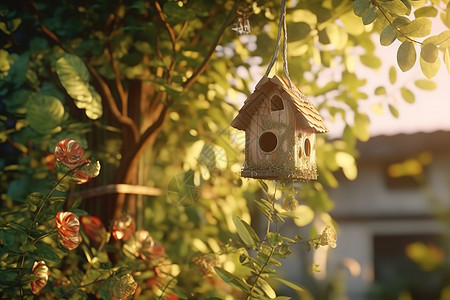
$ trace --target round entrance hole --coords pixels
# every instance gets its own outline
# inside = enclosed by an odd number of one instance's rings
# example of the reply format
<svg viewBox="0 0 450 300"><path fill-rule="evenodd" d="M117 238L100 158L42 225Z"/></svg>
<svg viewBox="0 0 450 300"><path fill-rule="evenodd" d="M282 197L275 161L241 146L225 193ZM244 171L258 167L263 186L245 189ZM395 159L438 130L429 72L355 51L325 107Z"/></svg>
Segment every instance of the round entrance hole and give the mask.
<svg viewBox="0 0 450 300"><path fill-rule="evenodd" d="M278 141L276 136L274 133L270 132L264 132L259 138L259 146L262 151L267 152L272 152L277 146Z"/></svg>

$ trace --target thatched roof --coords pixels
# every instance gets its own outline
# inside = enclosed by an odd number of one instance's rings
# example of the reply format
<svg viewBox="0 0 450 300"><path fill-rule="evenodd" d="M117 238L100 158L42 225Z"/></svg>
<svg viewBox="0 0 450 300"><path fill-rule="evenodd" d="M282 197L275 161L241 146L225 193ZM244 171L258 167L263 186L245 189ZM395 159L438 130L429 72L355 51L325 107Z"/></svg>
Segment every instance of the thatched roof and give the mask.
<svg viewBox="0 0 450 300"><path fill-rule="evenodd" d="M323 133L328 131L328 130L319 113L312 104L301 91L297 85L293 84L291 89L287 80L276 75L271 78L264 76L257 85L254 92L245 100L243 105L235 119L232 121L231 126L244 131L250 123L251 117L256 111L264 97L259 96L264 93L267 88L273 88L280 89L282 92L281 97L291 101L287 101L292 104L296 111L304 117L309 127L313 128L318 133Z"/></svg>

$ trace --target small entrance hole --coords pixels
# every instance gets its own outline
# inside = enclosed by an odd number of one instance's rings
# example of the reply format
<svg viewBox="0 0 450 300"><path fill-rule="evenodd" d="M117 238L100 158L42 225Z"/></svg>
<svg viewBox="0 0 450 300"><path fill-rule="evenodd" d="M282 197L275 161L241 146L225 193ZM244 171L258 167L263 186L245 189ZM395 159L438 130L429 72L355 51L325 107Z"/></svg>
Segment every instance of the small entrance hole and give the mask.
<svg viewBox="0 0 450 300"><path fill-rule="evenodd" d="M264 132L259 138L259 146L262 151L267 152L272 152L277 146L277 142L278 144L277 138L275 134L271 132Z"/></svg>

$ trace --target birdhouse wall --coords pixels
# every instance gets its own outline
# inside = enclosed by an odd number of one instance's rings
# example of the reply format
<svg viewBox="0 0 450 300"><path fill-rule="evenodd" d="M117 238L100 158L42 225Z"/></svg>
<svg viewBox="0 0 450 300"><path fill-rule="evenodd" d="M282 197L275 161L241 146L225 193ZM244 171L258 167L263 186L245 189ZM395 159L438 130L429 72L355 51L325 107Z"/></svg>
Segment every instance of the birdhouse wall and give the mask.
<svg viewBox="0 0 450 300"><path fill-rule="evenodd" d="M301 176L305 180L312 180L317 179L316 154L316 136L311 129L304 129L298 130L297 128L296 133L296 169Z"/></svg>
<svg viewBox="0 0 450 300"><path fill-rule="evenodd" d="M295 166L295 112L293 106L289 104L288 100L282 99L283 93L276 89L269 89L261 91L258 95L251 95L264 98L259 101L259 106L252 116L246 131L246 163L242 175L244 176L262 178L275 178L293 173Z"/></svg>

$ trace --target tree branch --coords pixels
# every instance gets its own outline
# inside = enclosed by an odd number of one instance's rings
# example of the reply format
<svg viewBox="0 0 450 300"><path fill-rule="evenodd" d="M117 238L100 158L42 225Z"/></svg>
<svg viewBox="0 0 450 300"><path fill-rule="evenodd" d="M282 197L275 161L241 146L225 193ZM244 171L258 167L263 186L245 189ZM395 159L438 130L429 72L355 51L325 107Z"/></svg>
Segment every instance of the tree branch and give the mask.
<svg viewBox="0 0 450 300"><path fill-rule="evenodd" d="M134 161L138 161L141 154L144 150L146 145L150 139L151 136L159 129L160 129L163 124L168 110L170 106L172 101L168 102L169 103L165 103L156 121L143 132L137 144L131 152L131 156ZM131 179L132 174L128 171L125 175L123 182L126 183ZM128 170L132 170L134 168L128 168ZM134 164L130 161L130 165Z"/></svg>
<svg viewBox="0 0 450 300"><path fill-rule="evenodd" d="M394 26L395 30L401 35L408 40L414 43L416 43L422 45L423 43L417 40L411 38L406 35L396 26L393 23L389 18L384 10L384 9L376 0L372 0L372 1L376 7L380 10L385 19L389 22L389 24Z"/></svg>
<svg viewBox="0 0 450 300"><path fill-rule="evenodd" d="M102 89L102 93L112 113L120 123L128 127L131 131L133 135L135 141L137 142L139 138L139 131L137 126L132 119L126 116L122 115L117 106L111 91L108 85L104 79L99 75L95 68L90 65L87 61L84 61L87 67L91 74L96 80ZM33 11L35 20L39 23L41 28L45 35L64 51L68 53L73 53L75 52L65 47L60 40L57 35L53 32L40 21L38 15L38 10L35 3L31 1L29 1L31 7Z"/></svg>
<svg viewBox="0 0 450 300"><path fill-rule="evenodd" d="M175 67L176 53L176 43L177 39L174 32L173 28L169 25L165 18L164 14L160 5L158 1L154 1L154 5L157 12L157 15L159 19L163 24L167 31L168 31L172 46L172 60L168 70L167 77L168 83L172 82L171 81L173 71Z"/></svg>
<svg viewBox="0 0 450 300"><path fill-rule="evenodd" d="M189 22L187 21L186 20L183 24L183 25L178 35L175 40L175 42L178 42L184 33L188 26Z"/></svg>
<svg viewBox="0 0 450 300"><path fill-rule="evenodd" d="M147 128L141 136L138 142L129 153L131 154L126 157L130 161L122 162L121 166L125 166L127 168L124 170L119 170L119 174L124 173L123 177L119 178L119 181L122 183L128 184L132 182L133 177L133 173L136 169L138 165L140 157L145 149L146 145L151 141L151 137L160 129L164 122L169 108L172 102L173 101L169 101L165 103L156 121L152 125ZM116 199L114 211L114 217L118 217L123 213L123 209L125 204L125 194L119 194Z"/></svg>
<svg viewBox="0 0 450 300"><path fill-rule="evenodd" d="M124 89L122 83L120 79L120 73L118 67L117 62L114 58L113 51L112 43L110 39L107 44L108 44L108 50L110 54L110 60L115 76L115 82L116 86L122 105L122 115L124 116L128 116L128 99L127 94Z"/></svg>
<svg viewBox="0 0 450 300"><path fill-rule="evenodd" d="M104 95L111 112L121 124L125 125L131 130L135 142L139 141L139 130L136 124L132 119L127 116L125 116L121 113L116 104L112 93L107 84L103 79L98 73L96 69L91 66L90 64L86 64L90 72L97 81L100 86L102 90L102 94Z"/></svg>
<svg viewBox="0 0 450 300"><path fill-rule="evenodd" d="M203 61L197 69L192 75L192 76L185 81L182 85L184 90L188 89L205 70L214 52L224 33L226 28L229 26L237 8L241 2L236 0L233 7L230 11L211 45L209 50Z"/></svg>

